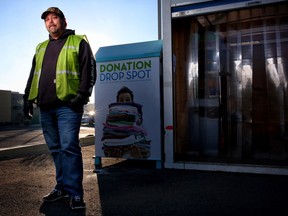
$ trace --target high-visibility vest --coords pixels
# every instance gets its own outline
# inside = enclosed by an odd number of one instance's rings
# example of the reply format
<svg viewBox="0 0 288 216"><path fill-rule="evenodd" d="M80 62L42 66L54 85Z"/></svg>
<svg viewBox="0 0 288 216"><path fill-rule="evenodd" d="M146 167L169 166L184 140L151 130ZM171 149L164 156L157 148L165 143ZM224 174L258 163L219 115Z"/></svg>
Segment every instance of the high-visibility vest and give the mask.
<svg viewBox="0 0 288 216"><path fill-rule="evenodd" d="M64 101L68 100L76 95L79 88L80 82L80 69L78 57L80 44L81 40L86 38L85 36L75 35L69 35L63 47L60 52L57 62L56 69L56 94L59 99ZM36 52L35 57L36 63L33 77L30 89L28 100L34 100L37 98L38 94L39 83L44 56L49 40L39 44L36 48Z"/></svg>

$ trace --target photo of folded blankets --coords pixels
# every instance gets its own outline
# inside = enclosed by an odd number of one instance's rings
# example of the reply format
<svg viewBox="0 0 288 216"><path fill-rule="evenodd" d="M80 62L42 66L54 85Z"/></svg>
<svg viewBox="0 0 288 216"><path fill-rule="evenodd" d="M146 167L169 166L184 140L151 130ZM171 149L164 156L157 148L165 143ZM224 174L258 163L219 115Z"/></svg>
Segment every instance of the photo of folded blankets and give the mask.
<svg viewBox="0 0 288 216"><path fill-rule="evenodd" d="M108 106L109 110L106 118L106 122L103 123L103 135L101 140L103 144L103 150L106 157L115 157L144 159L150 157L151 140L148 139L147 133L142 123L143 123L142 105L133 102L125 103L112 103Z"/></svg>

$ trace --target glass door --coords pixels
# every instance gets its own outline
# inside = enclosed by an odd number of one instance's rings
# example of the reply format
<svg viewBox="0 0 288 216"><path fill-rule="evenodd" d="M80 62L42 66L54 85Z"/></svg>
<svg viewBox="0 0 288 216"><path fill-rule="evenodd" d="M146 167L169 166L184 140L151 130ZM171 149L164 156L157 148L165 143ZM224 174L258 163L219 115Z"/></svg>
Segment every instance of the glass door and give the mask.
<svg viewBox="0 0 288 216"><path fill-rule="evenodd" d="M288 13L288 3L281 3L226 12L172 19L173 54L176 60L176 68L174 76L175 114L176 129L175 160L208 161L214 161L243 163L274 164L287 165L288 159L288 89L287 85L288 75L288 27L287 23Z"/></svg>

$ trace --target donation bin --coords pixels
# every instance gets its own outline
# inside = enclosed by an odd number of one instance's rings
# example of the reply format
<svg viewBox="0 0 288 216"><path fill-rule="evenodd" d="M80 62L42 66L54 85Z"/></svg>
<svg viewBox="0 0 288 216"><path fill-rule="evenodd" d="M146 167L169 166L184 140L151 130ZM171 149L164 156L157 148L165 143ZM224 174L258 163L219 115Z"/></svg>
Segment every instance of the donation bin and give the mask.
<svg viewBox="0 0 288 216"><path fill-rule="evenodd" d="M97 75L97 79L95 87L95 109L96 113L95 120L95 143L96 149L95 156L95 165L101 166L101 157L110 157L141 160L155 160L157 168L162 168L162 118L161 103L162 99L161 92L161 73L162 67L161 62L162 44L161 40L152 41L103 47L99 48L96 54Z"/></svg>

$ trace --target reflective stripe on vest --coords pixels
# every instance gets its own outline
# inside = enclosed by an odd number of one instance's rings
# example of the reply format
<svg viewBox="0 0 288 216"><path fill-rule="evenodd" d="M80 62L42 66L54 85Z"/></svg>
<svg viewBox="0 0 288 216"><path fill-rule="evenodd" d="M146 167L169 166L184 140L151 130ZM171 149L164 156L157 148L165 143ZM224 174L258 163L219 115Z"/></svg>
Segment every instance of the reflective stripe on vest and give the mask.
<svg viewBox="0 0 288 216"><path fill-rule="evenodd" d="M79 52L80 42L86 36L70 35L67 39L63 47L60 52L57 62L56 69L56 94L59 99L64 101L68 100L77 94L79 88L80 82L80 72L78 56ZM49 40L37 45L35 57L36 63L34 73L30 90L28 100L34 100L38 97L38 92L39 82L41 74L41 70L45 52L48 44Z"/></svg>

